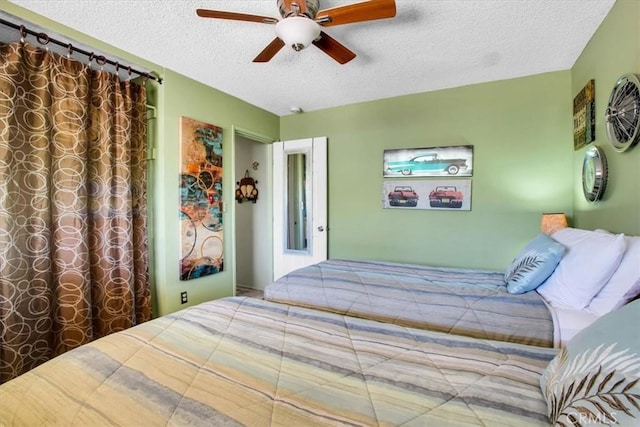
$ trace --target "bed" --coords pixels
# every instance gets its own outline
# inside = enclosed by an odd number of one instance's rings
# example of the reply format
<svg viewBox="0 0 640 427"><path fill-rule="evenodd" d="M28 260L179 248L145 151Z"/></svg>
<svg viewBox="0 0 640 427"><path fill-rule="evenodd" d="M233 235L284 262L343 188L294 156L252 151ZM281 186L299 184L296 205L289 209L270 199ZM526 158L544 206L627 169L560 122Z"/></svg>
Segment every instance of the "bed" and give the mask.
<svg viewBox="0 0 640 427"><path fill-rule="evenodd" d="M5 425L145 425L403 425L449 424L506 425L547 425L546 406L539 389L539 377L556 350L453 336L254 299L234 297L202 304L146 323L68 352L0 387L0 424Z"/></svg>
<svg viewBox="0 0 640 427"><path fill-rule="evenodd" d="M271 301L326 310L342 314L478 338L499 340L546 347L556 347L558 334L554 332L553 313L543 299L537 293L509 294L504 281L504 272L454 268L446 268L387 262L348 260L328 260L291 272L265 287L264 298Z"/></svg>
<svg viewBox="0 0 640 427"><path fill-rule="evenodd" d="M397 316L372 315L368 318L328 310L245 297L231 297L203 303L108 336L61 355L0 386L0 426L185 426L316 426L426 426L594 425L599 423L632 426L640 419L640 335L632 325L640 324L640 301L634 299L640 290L638 275L639 240L630 240L608 280L587 305L595 317L588 317L588 327L577 326L585 320L569 307L563 318L572 326L575 336L558 348L459 335L457 328L443 332L395 321ZM462 271L456 272L458 279L451 279L451 271L424 267L433 274L443 276L434 282L473 280ZM398 266L375 263L373 268L389 270L410 284L416 272L406 272ZM472 313L480 313L480 302L500 296L491 285L481 285L488 295L478 297ZM493 277L493 272L473 272L483 284ZM398 299L394 290L387 290L376 298ZM553 287L543 292L556 304ZM565 259L587 256L577 250ZM571 273L569 277L582 283L586 278ZM594 269L601 271L603 267L593 260ZM598 260L608 256L598 252ZM342 267L352 262L339 262Z"/></svg>
<svg viewBox="0 0 640 427"><path fill-rule="evenodd" d="M630 425L640 413L640 337L623 326L640 322L640 300L599 319L561 350L445 334L251 298L230 297L191 307L103 338L59 356L0 387L0 426L93 426L238 425L261 426L368 426L549 425L549 417L568 426L570 419L589 413L602 418L601 409L623 425ZM588 389L598 387L599 395L615 394L615 400L591 401L581 378L590 378ZM598 346L583 348L594 337ZM575 390L571 396L565 396L566 389ZM580 363L588 356L589 364Z"/></svg>
<svg viewBox="0 0 640 427"><path fill-rule="evenodd" d="M328 260L296 270L269 284L263 294L267 300L413 327L484 339L498 340L545 347L558 347L601 316L621 307L640 294L640 237L611 234L602 230L595 231L567 228L550 235L541 234L532 239L515 257L505 271L492 271L361 260Z"/></svg>

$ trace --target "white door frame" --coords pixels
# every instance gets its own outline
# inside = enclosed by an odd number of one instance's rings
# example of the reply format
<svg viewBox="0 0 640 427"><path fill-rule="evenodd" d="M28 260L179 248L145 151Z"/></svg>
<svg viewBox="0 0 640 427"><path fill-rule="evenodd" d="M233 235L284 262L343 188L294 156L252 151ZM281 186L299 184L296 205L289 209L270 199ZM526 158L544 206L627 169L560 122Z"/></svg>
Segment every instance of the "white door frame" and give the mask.
<svg viewBox="0 0 640 427"><path fill-rule="evenodd" d="M281 141L273 143L273 244L273 274L275 280L292 271L327 259L327 137L322 137L312 138L288 141ZM306 156L306 186L307 232L308 242L306 250L289 250L286 245L287 239L285 231L285 224L287 216L287 155L303 152Z"/></svg>

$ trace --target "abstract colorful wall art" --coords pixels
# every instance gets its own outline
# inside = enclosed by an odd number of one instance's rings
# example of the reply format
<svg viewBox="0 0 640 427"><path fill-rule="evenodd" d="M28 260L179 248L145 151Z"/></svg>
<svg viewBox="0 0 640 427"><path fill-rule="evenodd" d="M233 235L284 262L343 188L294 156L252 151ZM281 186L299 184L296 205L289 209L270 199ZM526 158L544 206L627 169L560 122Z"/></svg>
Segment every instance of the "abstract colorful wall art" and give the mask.
<svg viewBox="0 0 640 427"><path fill-rule="evenodd" d="M223 214L222 181L223 172L222 163L222 140L223 134L221 128L185 117L180 117L180 206L179 210L180 220L180 243L181 247L180 280L188 280L214 274L223 271Z"/></svg>

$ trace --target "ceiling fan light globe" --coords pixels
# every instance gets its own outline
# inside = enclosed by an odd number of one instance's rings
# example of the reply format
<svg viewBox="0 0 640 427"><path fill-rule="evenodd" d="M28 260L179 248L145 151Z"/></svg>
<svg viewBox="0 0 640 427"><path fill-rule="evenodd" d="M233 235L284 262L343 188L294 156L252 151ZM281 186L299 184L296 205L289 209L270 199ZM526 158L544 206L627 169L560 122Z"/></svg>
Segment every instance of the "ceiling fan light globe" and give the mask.
<svg viewBox="0 0 640 427"><path fill-rule="evenodd" d="M276 24L275 30L276 34L286 45L291 46L294 50L299 51L305 48L319 37L321 29L319 24L309 18L300 16L294 16L283 19Z"/></svg>

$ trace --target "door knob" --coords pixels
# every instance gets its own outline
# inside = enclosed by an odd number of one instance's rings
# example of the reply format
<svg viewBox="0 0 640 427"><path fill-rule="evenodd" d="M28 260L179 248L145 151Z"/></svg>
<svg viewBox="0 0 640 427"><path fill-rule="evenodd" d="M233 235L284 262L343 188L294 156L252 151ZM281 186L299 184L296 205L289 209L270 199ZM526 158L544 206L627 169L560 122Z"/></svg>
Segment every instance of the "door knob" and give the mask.
<svg viewBox="0 0 640 427"><path fill-rule="evenodd" d="M324 227L322 226L318 226L317 229L319 232L323 232L324 231Z"/></svg>

